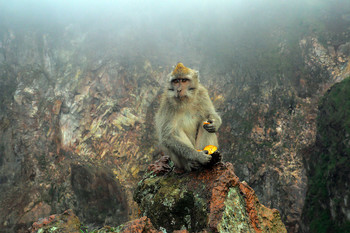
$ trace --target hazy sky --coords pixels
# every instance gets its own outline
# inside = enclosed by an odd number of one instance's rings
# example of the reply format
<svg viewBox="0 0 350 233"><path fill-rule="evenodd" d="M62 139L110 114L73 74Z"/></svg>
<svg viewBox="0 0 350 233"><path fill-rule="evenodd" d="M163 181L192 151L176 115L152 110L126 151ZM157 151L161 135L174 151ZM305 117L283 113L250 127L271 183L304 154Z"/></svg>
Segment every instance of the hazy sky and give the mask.
<svg viewBox="0 0 350 233"><path fill-rule="evenodd" d="M220 0L216 1L210 0L146 0L142 1L130 0L121 1L103 0L0 0L0 34L8 29L27 30L57 31L57 28L66 28L73 25L79 33L87 33L102 44L114 43L129 51L148 56L173 56L182 59L191 59L187 56L212 56L214 51L231 56L236 48L250 48L260 42L265 47L262 37L264 33L270 34L277 30L291 31L298 25L305 23L305 18L314 15L317 23L317 17L321 17L332 8L342 8L342 3L350 0Z"/></svg>

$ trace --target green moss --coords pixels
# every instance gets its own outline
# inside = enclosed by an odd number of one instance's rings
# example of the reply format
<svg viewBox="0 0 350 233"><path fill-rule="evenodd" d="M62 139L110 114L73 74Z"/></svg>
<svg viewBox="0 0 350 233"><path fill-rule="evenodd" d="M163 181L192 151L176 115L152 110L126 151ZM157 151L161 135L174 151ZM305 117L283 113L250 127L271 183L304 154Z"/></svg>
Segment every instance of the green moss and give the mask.
<svg viewBox="0 0 350 233"><path fill-rule="evenodd" d="M4 145L0 145L0 166L2 166L5 155L5 146Z"/></svg>
<svg viewBox="0 0 350 233"><path fill-rule="evenodd" d="M185 184L188 183L189 177L183 177L173 174L165 179L162 177L154 177L145 179L139 184L137 189L134 194L134 200L139 203L139 206L144 215L146 215L152 220L152 224L157 228L164 227L166 226L168 232L172 232L174 230L187 229L191 232L196 232L205 227L207 223L207 211L206 203L203 198L195 194L194 190L188 190ZM151 202L143 199L152 200ZM170 221L173 224L169 224Z"/></svg>
<svg viewBox="0 0 350 233"><path fill-rule="evenodd" d="M265 140L260 144L258 144L260 148L272 148L273 146L273 142Z"/></svg>
<svg viewBox="0 0 350 233"><path fill-rule="evenodd" d="M309 184L304 211L304 217L309 224L310 232L346 232L350 223L346 221L346 217L342 215L340 211L336 211L336 216L331 216L330 208L337 210L341 208L342 202L339 197L348 195L349 191L344 188L344 184L347 180L348 167L350 163L350 148L349 144L350 124L350 77L333 86L320 102L319 113L317 124L318 137L317 142L317 149L311 156L309 179ZM333 201L333 207L330 207L330 201Z"/></svg>
<svg viewBox="0 0 350 233"><path fill-rule="evenodd" d="M37 157L38 163L39 166L41 170L44 170L48 164L48 162L46 160L46 156L47 155L43 154Z"/></svg>
<svg viewBox="0 0 350 233"><path fill-rule="evenodd" d="M17 87L17 81L16 76L13 69L7 64L0 64L0 111L2 111L5 107L7 102L13 98L13 95Z"/></svg>
<svg viewBox="0 0 350 233"><path fill-rule="evenodd" d="M331 232L332 226L333 225L332 223L330 214L326 211L323 211L319 213L318 212L317 219L313 220L310 225L310 232L325 233Z"/></svg>

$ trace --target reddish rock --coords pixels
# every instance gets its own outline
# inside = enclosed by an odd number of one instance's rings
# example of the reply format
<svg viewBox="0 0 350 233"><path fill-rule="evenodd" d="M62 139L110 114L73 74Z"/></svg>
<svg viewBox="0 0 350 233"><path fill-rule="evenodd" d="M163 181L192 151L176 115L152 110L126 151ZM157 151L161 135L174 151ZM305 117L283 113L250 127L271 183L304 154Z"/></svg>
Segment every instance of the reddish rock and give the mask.
<svg viewBox="0 0 350 233"><path fill-rule="evenodd" d="M21 218L19 221L20 223L24 224L32 222L32 221L48 215L49 215L51 211L51 207L47 204L44 202L39 202L39 203L33 206L32 208L28 207L26 208L31 209L25 213ZM30 203L29 206L31 205Z"/></svg>
<svg viewBox="0 0 350 233"><path fill-rule="evenodd" d="M235 174L231 163L219 163L212 168L189 173L179 174L172 172L167 174L167 176L151 176L144 179L139 184L134 197L138 203L142 214L147 215L157 229L164 228L169 232L179 232L180 229L193 232L286 232L286 229L281 220L278 210L267 208L260 203L253 189L244 182L240 182L238 177Z"/></svg>
<svg viewBox="0 0 350 233"><path fill-rule="evenodd" d="M160 233L163 231L159 231L154 228L150 220L150 219L145 216L144 217L128 222L118 227L118 231L116 232L127 233Z"/></svg>
<svg viewBox="0 0 350 233"><path fill-rule="evenodd" d="M81 224L78 217L74 214L72 210L68 209L64 213L56 215L52 215L48 217L44 218L41 219L36 222L33 223L31 228L30 231L31 233L42 232L47 232L56 231L60 232L81 233L80 228Z"/></svg>

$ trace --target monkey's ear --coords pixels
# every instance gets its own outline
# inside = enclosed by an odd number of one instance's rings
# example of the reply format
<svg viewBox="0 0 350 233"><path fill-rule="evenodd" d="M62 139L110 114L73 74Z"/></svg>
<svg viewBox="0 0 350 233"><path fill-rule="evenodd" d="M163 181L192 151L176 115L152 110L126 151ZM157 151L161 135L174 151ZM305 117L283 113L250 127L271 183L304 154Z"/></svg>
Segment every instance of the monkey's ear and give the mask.
<svg viewBox="0 0 350 233"><path fill-rule="evenodd" d="M194 77L198 78L197 79L199 83L200 82L200 78L199 71L195 70L194 73Z"/></svg>
<svg viewBox="0 0 350 233"><path fill-rule="evenodd" d="M168 81L170 84L173 78L172 72L171 74L170 72L167 76Z"/></svg>

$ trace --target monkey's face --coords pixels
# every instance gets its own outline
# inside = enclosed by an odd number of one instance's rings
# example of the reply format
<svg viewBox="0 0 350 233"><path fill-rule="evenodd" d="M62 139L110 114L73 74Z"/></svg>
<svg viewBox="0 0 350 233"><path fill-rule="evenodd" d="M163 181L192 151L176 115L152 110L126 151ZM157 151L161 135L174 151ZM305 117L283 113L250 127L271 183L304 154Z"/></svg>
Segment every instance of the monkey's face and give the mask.
<svg viewBox="0 0 350 233"><path fill-rule="evenodd" d="M191 99L194 95L196 90L196 86L194 80L189 76L171 76L170 83L170 87L168 90L169 97L173 97L176 101L186 101Z"/></svg>

